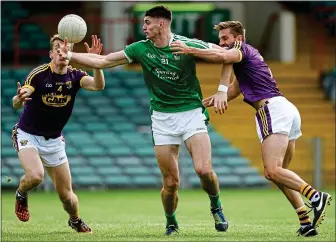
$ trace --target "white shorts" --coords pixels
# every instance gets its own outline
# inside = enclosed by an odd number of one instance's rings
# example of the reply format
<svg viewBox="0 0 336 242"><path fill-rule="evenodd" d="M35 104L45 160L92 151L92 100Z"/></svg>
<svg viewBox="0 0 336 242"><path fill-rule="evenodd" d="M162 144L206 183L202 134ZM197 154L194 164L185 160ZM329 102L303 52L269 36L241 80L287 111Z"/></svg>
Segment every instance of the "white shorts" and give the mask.
<svg viewBox="0 0 336 242"><path fill-rule="evenodd" d="M207 123L208 119L204 113L202 112L203 108L198 108L191 110L182 112L172 113L166 113L155 111L154 110L151 116L152 124L152 129L153 139L154 145L167 145L174 144L179 145L186 140L195 134L200 133L208 132L207 127Z"/></svg>
<svg viewBox="0 0 336 242"><path fill-rule="evenodd" d="M301 130L301 118L298 109L290 102L284 97L278 96L270 99L257 111L255 116L257 133L261 143L268 136L272 134L277 133L288 135L289 140L293 140L297 139L302 135Z"/></svg>
<svg viewBox="0 0 336 242"><path fill-rule="evenodd" d="M23 149L28 148L33 148L37 150L40 156L44 166L49 167L55 167L67 162L67 156L65 150L65 143L62 139L62 136L54 139L50 139L46 140L43 136L38 136L27 133L20 129L16 127L14 127L12 134L13 145L17 152Z"/></svg>

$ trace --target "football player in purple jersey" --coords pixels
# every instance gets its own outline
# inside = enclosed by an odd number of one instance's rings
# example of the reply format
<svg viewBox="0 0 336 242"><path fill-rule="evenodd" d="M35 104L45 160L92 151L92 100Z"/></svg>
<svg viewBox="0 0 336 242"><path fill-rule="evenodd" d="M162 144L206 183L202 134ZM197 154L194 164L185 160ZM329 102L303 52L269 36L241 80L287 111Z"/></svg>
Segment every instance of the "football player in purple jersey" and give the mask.
<svg viewBox="0 0 336 242"><path fill-rule="evenodd" d="M256 111L255 119L257 131L261 144L264 169L264 174L266 178L276 184L284 194L297 212L301 226L297 232L303 236L313 236L317 235L316 227L321 223L325 215L325 210L331 199L330 194L316 190L288 168L294 154L295 146L295 141L302 135L301 130L301 118L299 112L295 106L280 92L272 73L257 49L246 43L245 42L245 30L242 24L237 21L226 21L215 25L215 29L219 32L219 43L222 49L200 49L187 46L180 42L172 43L172 51L176 54L183 54L195 56L208 61L227 64L221 77L230 78L233 69L236 79L228 86L219 85L217 93L203 100L204 107L214 106L216 111L223 113L225 109L225 103L235 98L241 94L244 96L244 101L253 107ZM314 219L311 223L306 207L300 194L309 199L311 203L311 207L314 211Z"/></svg>
<svg viewBox="0 0 336 242"><path fill-rule="evenodd" d="M54 35L50 41L50 50L49 55L52 62L39 66L31 71L26 77L23 87L18 82L17 95L13 97L13 107L16 109L24 108L18 123L14 127L12 133L13 145L18 154L18 157L24 170L24 174L20 181L19 187L16 192L16 200L15 211L16 215L21 221L25 222L29 220L30 216L28 208L28 192L37 187L43 181L44 173L44 165L52 181L65 210L69 215L68 225L78 232L91 233L91 229L83 222L79 216L78 200L72 189L71 175L67 156L65 150L65 144L62 134L62 130L71 116L76 95L80 88L83 88L90 91L99 91L104 89L105 83L103 71L99 69L94 69L94 77L90 76L85 72L71 67L68 60L63 59L59 57L57 50L63 41L58 35ZM85 42L87 52L91 53L100 54L102 49L102 45L96 36L92 36L92 45L91 49ZM68 48L72 49L73 45L69 43Z"/></svg>

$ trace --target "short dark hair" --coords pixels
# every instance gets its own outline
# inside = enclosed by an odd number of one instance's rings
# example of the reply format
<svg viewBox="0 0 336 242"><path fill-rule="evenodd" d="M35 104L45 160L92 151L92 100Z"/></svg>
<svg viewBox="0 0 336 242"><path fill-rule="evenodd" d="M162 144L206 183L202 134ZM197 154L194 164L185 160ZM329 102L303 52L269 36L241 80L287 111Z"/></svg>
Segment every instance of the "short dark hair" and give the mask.
<svg viewBox="0 0 336 242"><path fill-rule="evenodd" d="M146 10L145 16L154 17L160 17L166 19L170 21L172 20L172 13L167 7L160 5L162 6L156 6L152 8L147 11Z"/></svg>

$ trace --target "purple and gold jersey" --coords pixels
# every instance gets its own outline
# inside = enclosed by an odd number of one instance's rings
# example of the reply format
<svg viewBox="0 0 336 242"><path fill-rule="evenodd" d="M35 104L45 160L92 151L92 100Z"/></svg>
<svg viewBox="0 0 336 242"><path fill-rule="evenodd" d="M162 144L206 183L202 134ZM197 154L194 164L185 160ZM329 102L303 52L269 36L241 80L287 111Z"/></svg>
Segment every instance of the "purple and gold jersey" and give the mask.
<svg viewBox="0 0 336 242"><path fill-rule="evenodd" d="M70 117L73 109L75 97L81 86L81 81L83 77L87 76L87 73L73 68L69 66L66 74L62 75L53 72L51 64L45 64L36 68L28 74L23 87L29 88L33 90L33 92L31 96L32 100L26 102L17 127L28 133L35 135L53 138L60 137L62 130Z"/></svg>
<svg viewBox="0 0 336 242"><path fill-rule="evenodd" d="M263 99L270 98L277 96L283 96L280 92L276 82L273 76L271 71L260 54L258 50L248 44L237 40L231 48L235 48L239 51L240 55L240 62L233 64L233 69L238 82L242 93L244 97L245 102L251 105L255 102Z"/></svg>

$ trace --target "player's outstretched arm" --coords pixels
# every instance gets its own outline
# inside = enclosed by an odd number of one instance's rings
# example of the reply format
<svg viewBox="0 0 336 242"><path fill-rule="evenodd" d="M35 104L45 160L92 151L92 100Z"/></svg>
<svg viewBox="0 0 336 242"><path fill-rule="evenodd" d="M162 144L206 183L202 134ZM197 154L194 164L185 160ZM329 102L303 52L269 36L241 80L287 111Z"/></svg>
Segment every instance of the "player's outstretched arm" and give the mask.
<svg viewBox="0 0 336 242"><path fill-rule="evenodd" d="M203 49L187 46L182 44L178 42L173 42L171 45L171 49L175 54L179 54L192 55L199 58L210 62L217 63L224 63L231 64L236 63L241 61L241 56L240 52L236 49L230 49L228 50L223 48L221 49L217 47L215 48L207 49Z"/></svg>
<svg viewBox="0 0 336 242"><path fill-rule="evenodd" d="M15 95L12 99L13 107L15 110L19 109L23 107L25 102L31 100L30 96L33 92L33 90L29 88L22 88L20 83L18 81L17 84L17 95Z"/></svg>
<svg viewBox="0 0 336 242"><path fill-rule="evenodd" d="M114 52L107 55L101 55L89 53L77 53L69 51L68 47L67 46L67 38L65 38L64 41L63 45L60 46L57 51L60 57L65 59L72 60L72 61L85 66L96 69L103 69L129 63L123 51Z"/></svg>
<svg viewBox="0 0 336 242"><path fill-rule="evenodd" d="M81 79L81 83L80 84L84 89L92 91L99 91L104 89L105 87L105 83L104 74L102 70L103 69L94 69L94 73L93 77L91 76L85 76ZM92 44L91 48L86 42L84 44L86 49L88 53L100 55L103 47L103 45L96 35L92 35Z"/></svg>

